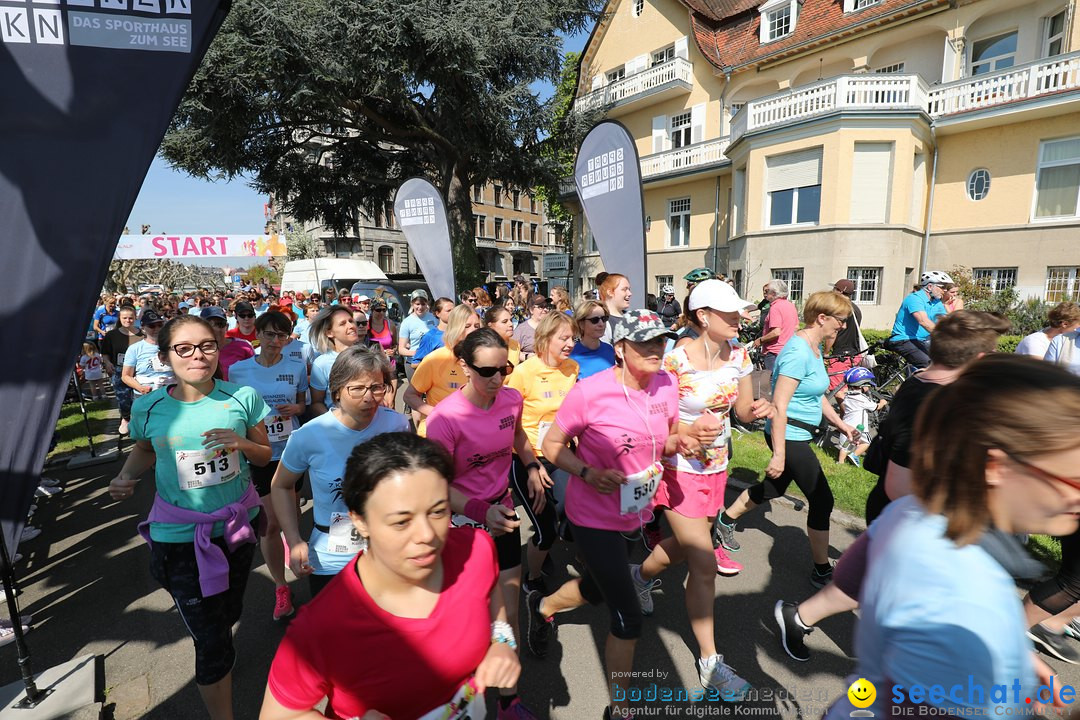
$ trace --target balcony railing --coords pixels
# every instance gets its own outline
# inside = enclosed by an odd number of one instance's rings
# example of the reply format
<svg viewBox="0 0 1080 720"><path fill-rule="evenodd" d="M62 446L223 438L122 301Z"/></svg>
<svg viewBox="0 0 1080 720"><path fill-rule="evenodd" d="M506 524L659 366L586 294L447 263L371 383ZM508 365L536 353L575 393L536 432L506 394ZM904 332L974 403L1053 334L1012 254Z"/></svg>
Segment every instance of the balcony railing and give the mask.
<svg viewBox="0 0 1080 720"><path fill-rule="evenodd" d="M607 85L580 97L575 101L574 108L575 112L584 112L612 105L625 104L654 93L668 86L685 88L688 92L692 84L692 63L685 59L677 57L671 60Z"/></svg>
<svg viewBox="0 0 1080 720"><path fill-rule="evenodd" d="M640 161L642 178L646 180L672 173L684 172L728 161L724 153L728 144L727 137L654 154L642 157Z"/></svg>
<svg viewBox="0 0 1080 720"><path fill-rule="evenodd" d="M1080 88L1080 52L1051 58L991 74L982 75L934 87L929 93L929 114L934 117L996 106L1058 92Z"/></svg>
<svg viewBox="0 0 1080 720"><path fill-rule="evenodd" d="M475 240L476 247L496 248L497 246L495 238L481 237L476 237Z"/></svg>

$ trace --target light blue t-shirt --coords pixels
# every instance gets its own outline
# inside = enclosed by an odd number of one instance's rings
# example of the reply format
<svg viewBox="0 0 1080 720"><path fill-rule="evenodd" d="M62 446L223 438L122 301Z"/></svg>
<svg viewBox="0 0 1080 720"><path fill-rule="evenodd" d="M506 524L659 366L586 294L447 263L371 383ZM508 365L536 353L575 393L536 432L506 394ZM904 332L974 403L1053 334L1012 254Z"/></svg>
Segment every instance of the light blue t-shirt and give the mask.
<svg viewBox="0 0 1080 720"><path fill-rule="evenodd" d="M248 489L250 476L247 462L242 453L205 452L203 432L217 428L229 428L242 438L269 413L269 408L254 389L216 380L214 391L197 402L182 402L175 399L163 388L135 399L132 407L131 436L133 440L150 440L156 456L155 477L157 494L170 504L205 513L213 512L240 499ZM153 523L149 531L153 541L181 543L194 541L194 524ZM217 522L212 529L212 536L219 537L223 534L223 522ZM256 507L249 513L252 518L259 512Z"/></svg>
<svg viewBox="0 0 1080 720"><path fill-rule="evenodd" d="M607 343L601 342L596 350L590 349L577 341L569 357L578 363L579 368L578 377L579 381L586 379L592 375L607 369L615 365L615 356L613 347Z"/></svg>
<svg viewBox="0 0 1080 720"><path fill-rule="evenodd" d="M895 699L894 685L902 685L904 699L915 683L929 689L941 686L933 702L924 697L923 704L958 710L957 715L964 716L963 708L984 708L986 717L1000 716L999 707L1030 708L1025 702L1037 687L1022 605L1011 577L978 543L961 547L945 537L946 517L928 513L914 496L906 496L893 502L871 526L866 575L862 587L856 642L859 675L875 684L877 696L872 709L878 718L888 717L886 706ZM1007 698L992 699L991 692L995 685L1007 687ZM847 718L846 697L830 716ZM978 693L969 693L969 686L982 686L982 703ZM1013 681L1020 680L1020 693L1014 698Z"/></svg>
<svg viewBox="0 0 1080 720"><path fill-rule="evenodd" d="M822 357L815 355L809 343L799 335L795 335L786 343L778 356L773 370L771 387L774 394L779 376L794 378L799 382L787 407L787 416L815 426L820 424L822 417L822 397L828 389L829 379ZM804 441L812 438L810 431L795 426L789 422L786 426L785 439L790 440ZM771 434L771 420L766 423L766 432Z"/></svg>
<svg viewBox="0 0 1080 720"><path fill-rule="evenodd" d="M399 327L399 338L404 337L408 338L409 348L415 350L419 348L420 341L428 331L438 326L438 320L430 312L421 317L411 313L402 321ZM410 364L418 364L418 361L413 363L410 358Z"/></svg>
<svg viewBox="0 0 1080 720"><path fill-rule="evenodd" d="M287 356L282 356L273 366L265 367L254 357L234 363L229 370L230 383L255 389L270 408L270 414L266 418L267 429L271 440L272 460L279 460L284 449L289 434L299 428L299 423L296 417L285 420L277 416L276 408L281 405L295 403L298 394L306 393L308 386L306 367L303 363Z"/></svg>
<svg viewBox="0 0 1080 720"><path fill-rule="evenodd" d="M355 446L383 433L409 431L408 420L402 415L380 406L369 425L363 431L355 431L347 427L331 412L318 416L291 434L281 459L282 465L292 473L308 472L312 491L314 519L316 525L330 527L333 513L349 514L343 498L342 489L344 472L347 459ZM309 538L309 560L316 575L333 575L342 569L355 554L329 553L329 535L316 527Z"/></svg>
<svg viewBox="0 0 1080 720"><path fill-rule="evenodd" d="M1046 361L1061 365L1073 373L1080 376L1080 332L1075 331L1059 335L1052 340L1044 357Z"/></svg>
<svg viewBox="0 0 1080 720"><path fill-rule="evenodd" d="M309 329L310 331L310 322L306 316L300 318L297 322L294 329L294 334L298 336L300 342L304 344L310 344Z"/></svg>
<svg viewBox="0 0 1080 720"><path fill-rule="evenodd" d="M159 346L143 340L132 345L124 355L123 367L134 367L134 374L136 381L143 385L156 389L163 387L174 380L174 375L171 367L159 358ZM137 391L135 391L136 396L143 395Z"/></svg>
<svg viewBox="0 0 1080 720"><path fill-rule="evenodd" d="M945 313L946 309L940 299L931 298L925 290L918 290L909 294L902 303L894 322L891 339L896 340L918 340L923 341L929 338L930 333L918 323L913 314L922 310L932 322L936 322L937 318Z"/></svg>
<svg viewBox="0 0 1080 720"><path fill-rule="evenodd" d="M311 366L310 379L310 389L317 390L327 393L324 401L328 409L334 406L328 390L329 376L335 360L340 353L334 349L328 352L320 355L313 361Z"/></svg>

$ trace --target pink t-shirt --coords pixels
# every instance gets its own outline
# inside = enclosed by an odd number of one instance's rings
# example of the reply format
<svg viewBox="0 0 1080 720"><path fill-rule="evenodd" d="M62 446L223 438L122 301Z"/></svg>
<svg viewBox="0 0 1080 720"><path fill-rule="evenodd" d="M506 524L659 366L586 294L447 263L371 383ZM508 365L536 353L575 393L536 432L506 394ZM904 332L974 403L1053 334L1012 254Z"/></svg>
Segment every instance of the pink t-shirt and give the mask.
<svg viewBox="0 0 1080 720"><path fill-rule="evenodd" d="M464 392L453 393L438 404L427 420L427 437L439 443L453 456L455 469L454 487L468 497L488 501L500 499L507 491L516 425L520 422L523 404L522 395L515 389L503 387L496 396L493 405L485 411L468 400Z"/></svg>
<svg viewBox="0 0 1080 720"><path fill-rule="evenodd" d="M615 469L629 475L642 471L655 461L661 460L666 441L679 416L677 381L669 374L661 370L654 377L647 391L630 390L616 379L616 368L610 368L577 383L567 396L554 419L568 437L578 438L577 455L585 464L596 469ZM605 530L628 531L639 527L640 519L637 513L621 514L619 491L604 495L576 476L571 475L566 494L566 511L570 520L579 526Z"/></svg>
<svg viewBox="0 0 1080 720"><path fill-rule="evenodd" d="M234 339L219 350L219 364L223 379L228 381L228 371L231 366L237 362L253 357L255 353L250 343L242 339Z"/></svg>
<svg viewBox="0 0 1080 720"><path fill-rule="evenodd" d="M776 298L771 305L763 329L763 334L767 334L773 329L779 327L780 331L779 337L764 348L766 353L778 355L783 347L798 329L799 321L796 307L787 298Z"/></svg>

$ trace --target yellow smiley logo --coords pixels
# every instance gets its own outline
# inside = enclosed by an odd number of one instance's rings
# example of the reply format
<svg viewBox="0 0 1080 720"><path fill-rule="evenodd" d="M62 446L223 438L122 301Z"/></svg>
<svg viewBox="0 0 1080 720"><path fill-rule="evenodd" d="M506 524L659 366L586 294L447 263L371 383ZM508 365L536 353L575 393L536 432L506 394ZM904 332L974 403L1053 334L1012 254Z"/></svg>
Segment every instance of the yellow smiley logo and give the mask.
<svg viewBox="0 0 1080 720"><path fill-rule="evenodd" d="M847 694L850 701L853 706L864 709L870 706L876 698L876 689L874 685L864 678L860 678L849 687Z"/></svg>

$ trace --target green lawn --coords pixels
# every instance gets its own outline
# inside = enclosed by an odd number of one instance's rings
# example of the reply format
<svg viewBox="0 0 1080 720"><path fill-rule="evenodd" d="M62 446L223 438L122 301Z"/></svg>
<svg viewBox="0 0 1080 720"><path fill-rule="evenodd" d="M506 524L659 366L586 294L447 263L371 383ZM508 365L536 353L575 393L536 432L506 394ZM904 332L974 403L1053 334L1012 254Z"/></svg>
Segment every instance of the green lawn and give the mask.
<svg viewBox="0 0 1080 720"><path fill-rule="evenodd" d="M856 517L863 518L865 513L865 501L876 480L875 476L847 462L842 466L836 462L836 450L830 447L827 452L813 446L834 494L836 508ZM753 483L761 478L771 456L771 452L768 448L761 433L750 433L743 435L736 433L734 440L734 455L729 465L729 476L742 481ZM1028 548L1035 557L1052 568L1057 568L1060 563L1060 541L1052 537L1033 535L1028 542ZM800 497L804 496L793 483L787 493Z"/></svg>
<svg viewBox="0 0 1080 720"><path fill-rule="evenodd" d="M86 434L86 429L78 403L63 404L56 428L57 445L48 458L89 450ZM100 450L107 437L103 434L109 419L105 416L114 407L111 401L99 401L86 403L95 448Z"/></svg>

